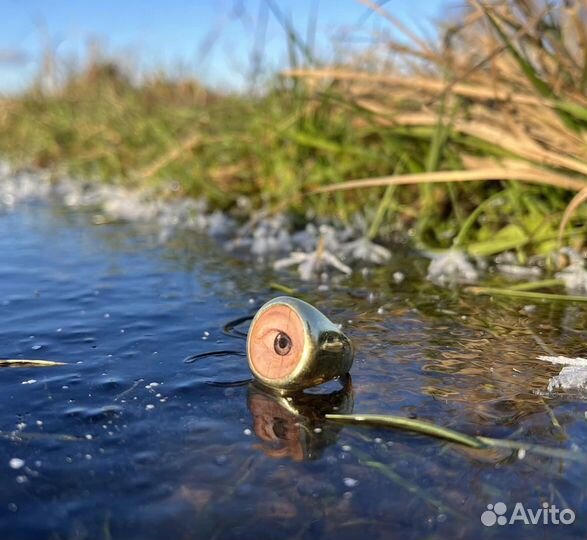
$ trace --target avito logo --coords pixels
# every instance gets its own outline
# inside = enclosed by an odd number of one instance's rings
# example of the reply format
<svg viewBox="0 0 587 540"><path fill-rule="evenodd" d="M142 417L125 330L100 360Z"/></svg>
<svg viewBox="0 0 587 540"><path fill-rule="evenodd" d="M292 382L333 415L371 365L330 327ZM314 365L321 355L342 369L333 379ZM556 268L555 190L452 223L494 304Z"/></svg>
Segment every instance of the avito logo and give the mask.
<svg viewBox="0 0 587 540"><path fill-rule="evenodd" d="M576 517L574 511L568 508L561 509L554 505L550 505L546 502L542 504L542 507L535 509L526 508L523 503L519 502L515 503L513 510L508 518L508 508L506 504L502 502L498 502L494 504L488 504L486 509L481 515L481 521L483 525L490 527L497 524L501 526L510 525L517 523L522 523L526 525L569 525L574 523Z"/></svg>

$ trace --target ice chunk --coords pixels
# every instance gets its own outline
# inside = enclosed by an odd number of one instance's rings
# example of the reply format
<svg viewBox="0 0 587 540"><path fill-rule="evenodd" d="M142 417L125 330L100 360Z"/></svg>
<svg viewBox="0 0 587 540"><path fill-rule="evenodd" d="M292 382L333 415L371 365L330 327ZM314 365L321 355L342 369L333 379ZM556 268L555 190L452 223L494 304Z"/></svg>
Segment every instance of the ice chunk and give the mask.
<svg viewBox="0 0 587 540"><path fill-rule="evenodd" d="M498 264L497 268L500 273L506 274L514 277L523 278L539 277L542 273L542 269L537 266L526 266L514 264Z"/></svg>
<svg viewBox="0 0 587 540"><path fill-rule="evenodd" d="M452 249L444 253L438 255L434 255L428 269L427 278L431 281L443 285L460 282L473 282L477 280L479 276L477 270L467 258L464 252L456 249Z"/></svg>
<svg viewBox="0 0 587 540"><path fill-rule="evenodd" d="M347 256L356 261L367 262L378 264L383 264L391 258L391 254L389 250L380 245L376 244L366 237L362 237L358 239L342 245L341 250L344 255Z"/></svg>
<svg viewBox="0 0 587 540"><path fill-rule="evenodd" d="M303 231L298 232L292 235L292 240L295 246L306 252L310 252L316 249L321 241L325 249L334 252L338 251L340 246L339 233L335 228L330 225L323 224L318 227L312 223L308 223Z"/></svg>
<svg viewBox="0 0 587 540"><path fill-rule="evenodd" d="M577 357L573 358L564 356L554 356L542 355L537 358L554 364L560 364L568 366L583 367L587 368L587 358Z"/></svg>
<svg viewBox="0 0 587 540"><path fill-rule="evenodd" d="M10 209L22 202L29 201L33 201L45 198L49 192L49 184L35 174L30 172L25 171L2 179L0 183L0 206L4 206Z"/></svg>
<svg viewBox="0 0 587 540"><path fill-rule="evenodd" d="M555 277L563 281L567 290L574 292L584 293L587 292L587 271L584 266L585 260L579 253L569 248L565 248L560 251L569 257L570 264L563 270L555 274Z"/></svg>
<svg viewBox="0 0 587 540"><path fill-rule="evenodd" d="M234 228L234 221L224 213L218 210L210 215L208 219L208 231L211 236L227 236Z"/></svg>
<svg viewBox="0 0 587 540"><path fill-rule="evenodd" d="M558 375L551 378L547 388L550 393L556 389L568 390L587 389L587 359L580 357L571 358L564 356L550 356L542 355L537 359L564 366Z"/></svg>
<svg viewBox="0 0 587 540"><path fill-rule="evenodd" d="M321 275L326 268L332 267L348 275L352 273L351 269L339 260L335 255L324 249L318 249L310 253L296 252L292 252L289 257L275 261L274 268L279 269L291 266L298 265L298 271L302 280L309 281Z"/></svg>
<svg viewBox="0 0 587 540"><path fill-rule="evenodd" d="M587 389L587 367L569 366L564 366L559 374L559 375L551 378L548 385L548 391L551 392L556 389L559 388L563 390Z"/></svg>

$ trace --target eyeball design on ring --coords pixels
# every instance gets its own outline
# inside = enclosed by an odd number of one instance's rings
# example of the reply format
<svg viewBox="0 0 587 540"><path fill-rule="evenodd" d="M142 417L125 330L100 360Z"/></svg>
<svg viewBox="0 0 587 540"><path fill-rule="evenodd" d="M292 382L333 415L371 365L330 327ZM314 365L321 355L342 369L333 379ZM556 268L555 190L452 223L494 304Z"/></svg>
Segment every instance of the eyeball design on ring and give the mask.
<svg viewBox="0 0 587 540"><path fill-rule="evenodd" d="M319 311L308 303L289 297L278 297L268 302L260 308L252 321L247 338L247 353L250 368L256 378L266 385L282 390L292 390L306 388L346 374L350 370L353 359L353 350L349 339L330 321Z"/></svg>

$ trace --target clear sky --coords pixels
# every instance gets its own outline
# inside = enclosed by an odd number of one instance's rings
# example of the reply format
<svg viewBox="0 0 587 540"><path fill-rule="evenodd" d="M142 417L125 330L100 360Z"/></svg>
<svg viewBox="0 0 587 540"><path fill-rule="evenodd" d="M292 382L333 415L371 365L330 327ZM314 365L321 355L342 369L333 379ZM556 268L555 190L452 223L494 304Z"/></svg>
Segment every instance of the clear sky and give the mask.
<svg viewBox="0 0 587 540"><path fill-rule="evenodd" d="M0 93L14 92L26 86L41 65L43 50L50 44L62 63L83 59L91 39L97 40L108 54L123 59L140 71L162 68L173 71L184 70L196 75L209 84L219 87L242 88L250 66L251 54L259 40L261 22L265 16L268 21L263 55L266 69L287 65L284 33L268 5L273 3L280 12L290 17L295 27L305 38L309 23L316 13L316 48L323 55L331 52L333 38L341 28L352 30L353 39L365 38L375 30L394 31L389 24L356 0L203 0L195 1L165 0L0 0ZM443 6L447 6L447 0L387 0L384 7L415 31L430 29L430 21L443 16Z"/></svg>

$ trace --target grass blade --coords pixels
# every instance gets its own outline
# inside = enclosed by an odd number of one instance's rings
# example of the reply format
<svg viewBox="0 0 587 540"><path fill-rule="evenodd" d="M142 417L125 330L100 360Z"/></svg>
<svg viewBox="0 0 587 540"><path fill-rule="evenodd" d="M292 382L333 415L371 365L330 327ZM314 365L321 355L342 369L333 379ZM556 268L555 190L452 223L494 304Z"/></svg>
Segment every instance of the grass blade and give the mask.
<svg viewBox="0 0 587 540"><path fill-rule="evenodd" d="M530 291L538 289L549 288L563 286L564 282L559 279L546 279L537 281L527 282L516 284L511 286L509 290L526 291Z"/></svg>
<svg viewBox="0 0 587 540"><path fill-rule="evenodd" d="M539 77L531 63L525 58L521 54L510 40L503 30L500 25L489 11L486 6L481 3L478 3L491 25L499 36L501 40L514 59L518 64L520 68L537 91L544 97L552 97L553 93L551 88Z"/></svg>
<svg viewBox="0 0 587 540"><path fill-rule="evenodd" d="M448 428L443 427L427 422L419 420L411 419L399 416L365 414L367 415L354 414L350 415L330 414L326 414L325 417L330 420L347 424L357 424L388 427L411 431L454 442L473 448L481 448L485 445L475 437L470 436Z"/></svg>
<svg viewBox="0 0 587 540"><path fill-rule="evenodd" d="M530 167L524 168L491 167L473 170L454 170L378 177L347 181L319 187L313 189L308 193L315 194L375 187L383 187L391 185L415 185L425 183L441 183L460 182L516 180L529 183L554 186L572 191L580 191L586 187L586 183L580 180Z"/></svg>
<svg viewBox="0 0 587 540"><path fill-rule="evenodd" d="M329 420L346 424L363 425L406 430L434 437L476 449L499 448L511 450L523 450L552 458L573 460L578 462L587 463L587 457L584 453L560 448L555 448L518 441L480 436L472 436L447 428L435 425L424 421L391 415L352 414L348 415L326 414L325 417Z"/></svg>
<svg viewBox="0 0 587 540"><path fill-rule="evenodd" d="M559 227L558 234L558 242L560 246L562 243L562 237L565 229L571 218L573 214L580 205L587 201L587 186L580 191L580 192L576 194L567 206L565 210Z"/></svg>
<svg viewBox="0 0 587 540"><path fill-rule="evenodd" d="M568 450L561 448L555 448L518 441L514 441L505 439L497 439L488 437L478 436L477 439L489 447L517 450L523 450L548 457L553 458L564 459L583 463L587 463L587 456L583 453L576 451Z"/></svg>
<svg viewBox="0 0 587 540"><path fill-rule="evenodd" d="M45 360L25 359L0 359L0 367L20 368L43 367L51 367L67 365L67 363L62 362Z"/></svg>
<svg viewBox="0 0 587 540"><path fill-rule="evenodd" d="M587 296L569 295L561 294L545 293L526 290L506 289L491 287L467 287L464 291L476 295L495 295L529 299L535 300L576 302L587 303Z"/></svg>

